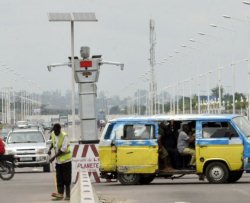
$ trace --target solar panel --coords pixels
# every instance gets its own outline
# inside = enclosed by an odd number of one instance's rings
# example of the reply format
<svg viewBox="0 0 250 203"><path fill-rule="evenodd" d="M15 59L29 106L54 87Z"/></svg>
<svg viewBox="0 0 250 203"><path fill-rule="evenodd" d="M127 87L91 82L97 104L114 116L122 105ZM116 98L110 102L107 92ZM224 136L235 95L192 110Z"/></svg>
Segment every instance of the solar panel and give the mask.
<svg viewBox="0 0 250 203"><path fill-rule="evenodd" d="M74 21L97 21L96 17L94 13L73 13Z"/></svg>
<svg viewBox="0 0 250 203"><path fill-rule="evenodd" d="M49 22L50 21L71 21L72 17L71 19L71 14L69 13L48 13Z"/></svg>
<svg viewBox="0 0 250 203"><path fill-rule="evenodd" d="M49 22L50 21L63 21L61 22L70 21L97 21L95 14L96 13L81 13L77 12L79 13L48 13Z"/></svg>

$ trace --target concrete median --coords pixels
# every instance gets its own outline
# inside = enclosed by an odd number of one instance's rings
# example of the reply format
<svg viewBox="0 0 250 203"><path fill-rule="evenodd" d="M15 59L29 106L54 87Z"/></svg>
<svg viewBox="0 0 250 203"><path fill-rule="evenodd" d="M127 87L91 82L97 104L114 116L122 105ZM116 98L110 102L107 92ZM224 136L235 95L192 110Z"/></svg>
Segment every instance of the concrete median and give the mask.
<svg viewBox="0 0 250 203"><path fill-rule="evenodd" d="M94 193L91 182L89 177L88 172L86 169L83 169L78 172L80 174L76 183L73 187L71 191L71 198L70 203L99 203L99 201L96 194L94 194Z"/></svg>

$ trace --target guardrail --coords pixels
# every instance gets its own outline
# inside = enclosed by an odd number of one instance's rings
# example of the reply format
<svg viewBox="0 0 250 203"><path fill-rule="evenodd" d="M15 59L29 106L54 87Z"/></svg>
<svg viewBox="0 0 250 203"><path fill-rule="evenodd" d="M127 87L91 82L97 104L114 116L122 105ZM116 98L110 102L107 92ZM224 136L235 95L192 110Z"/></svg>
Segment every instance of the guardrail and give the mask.
<svg viewBox="0 0 250 203"><path fill-rule="evenodd" d="M79 177L78 175L78 179L71 191L71 196L70 203L99 203L99 201L94 194L91 182L89 177L88 172L86 169L81 169L83 170L78 171Z"/></svg>

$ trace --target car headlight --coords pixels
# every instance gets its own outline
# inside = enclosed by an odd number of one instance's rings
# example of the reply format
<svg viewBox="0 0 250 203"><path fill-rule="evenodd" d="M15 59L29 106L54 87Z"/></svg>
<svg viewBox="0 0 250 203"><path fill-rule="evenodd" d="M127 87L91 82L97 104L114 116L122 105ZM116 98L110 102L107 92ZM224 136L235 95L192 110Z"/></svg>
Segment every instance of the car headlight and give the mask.
<svg viewBox="0 0 250 203"><path fill-rule="evenodd" d="M15 155L15 150L11 149L6 149L5 152L6 155Z"/></svg>
<svg viewBox="0 0 250 203"><path fill-rule="evenodd" d="M46 154L46 148L41 148L43 149L38 149L37 152L37 154Z"/></svg>

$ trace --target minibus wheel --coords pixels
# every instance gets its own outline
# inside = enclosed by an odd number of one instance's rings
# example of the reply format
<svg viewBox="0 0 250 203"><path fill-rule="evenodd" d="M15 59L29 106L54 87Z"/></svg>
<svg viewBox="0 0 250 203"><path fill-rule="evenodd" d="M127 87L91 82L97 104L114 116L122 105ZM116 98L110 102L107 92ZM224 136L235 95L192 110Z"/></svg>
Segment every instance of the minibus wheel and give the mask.
<svg viewBox="0 0 250 203"><path fill-rule="evenodd" d="M148 184L152 182L154 180L155 176L156 175L150 175L152 174L148 175L141 175L139 182L141 184Z"/></svg>
<svg viewBox="0 0 250 203"><path fill-rule="evenodd" d="M119 173L117 179L118 177L119 182L124 185L134 185L139 184L140 179L140 175L138 174L129 174Z"/></svg>
<svg viewBox="0 0 250 203"><path fill-rule="evenodd" d="M210 162L206 168L206 177L210 184L211 183L223 183L227 182L229 176L229 172L227 167L224 163L220 162Z"/></svg>
<svg viewBox="0 0 250 203"><path fill-rule="evenodd" d="M233 183L237 181L242 177L243 171L231 171L229 172L228 183Z"/></svg>

